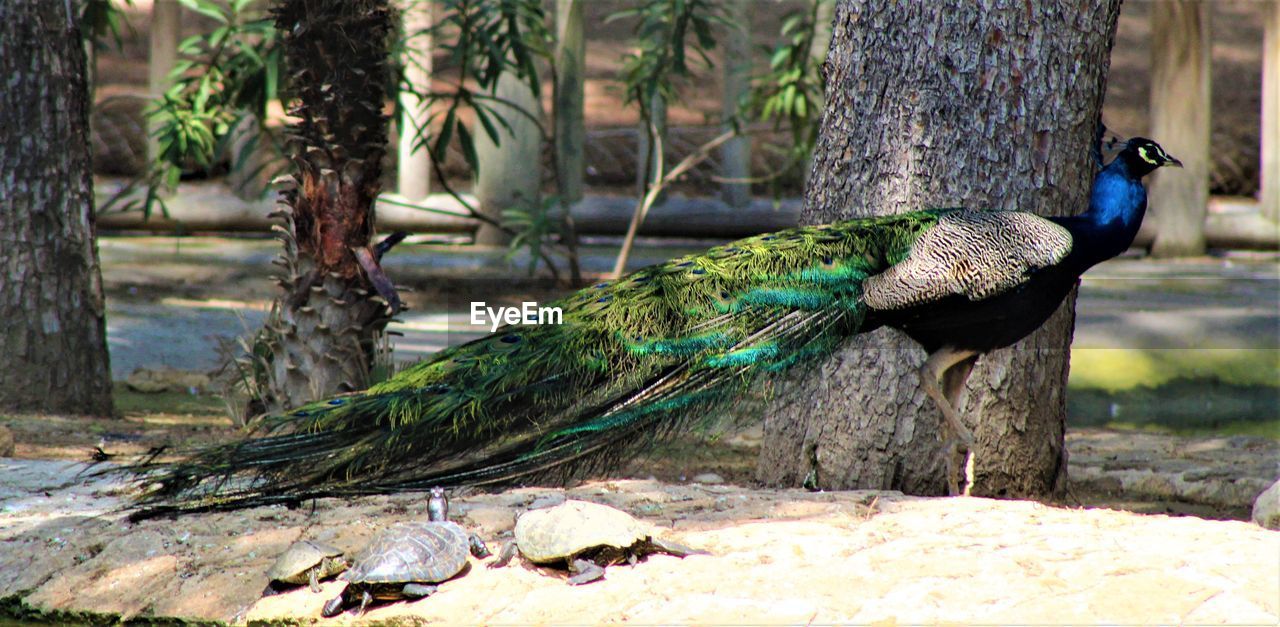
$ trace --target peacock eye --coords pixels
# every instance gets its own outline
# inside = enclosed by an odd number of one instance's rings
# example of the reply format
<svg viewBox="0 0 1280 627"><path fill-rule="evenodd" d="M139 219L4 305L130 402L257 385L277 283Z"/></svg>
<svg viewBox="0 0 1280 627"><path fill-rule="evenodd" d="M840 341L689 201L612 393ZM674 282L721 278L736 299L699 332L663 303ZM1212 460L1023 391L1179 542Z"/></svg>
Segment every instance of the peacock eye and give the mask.
<svg viewBox="0 0 1280 627"><path fill-rule="evenodd" d="M605 288L609 286L609 282L603 282L594 286L594 289L601 289Z"/></svg>
<svg viewBox="0 0 1280 627"><path fill-rule="evenodd" d="M676 265L678 266L676 267L686 267L690 266L694 262L690 261L686 261Z"/></svg>
<svg viewBox="0 0 1280 627"><path fill-rule="evenodd" d="M706 273L706 270L702 268L697 268L691 271L691 273L695 275L702 275Z"/></svg>
<svg viewBox="0 0 1280 627"><path fill-rule="evenodd" d="M597 299L596 302L601 303L606 303L610 301L612 297L610 295L606 295Z"/></svg>
<svg viewBox="0 0 1280 627"><path fill-rule="evenodd" d="M345 403L345 401L341 399L330 399L327 404L331 406L337 406L341 405Z"/></svg>
<svg viewBox="0 0 1280 627"><path fill-rule="evenodd" d="M508 334L501 337L500 341L507 344L514 344L519 342L520 340L519 336L512 334Z"/></svg>

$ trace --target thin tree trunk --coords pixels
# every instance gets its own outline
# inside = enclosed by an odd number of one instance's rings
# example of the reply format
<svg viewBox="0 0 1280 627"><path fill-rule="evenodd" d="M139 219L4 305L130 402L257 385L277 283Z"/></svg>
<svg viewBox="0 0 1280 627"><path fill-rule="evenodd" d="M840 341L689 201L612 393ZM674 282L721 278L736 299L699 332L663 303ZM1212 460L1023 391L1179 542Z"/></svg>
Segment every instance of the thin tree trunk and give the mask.
<svg viewBox="0 0 1280 627"><path fill-rule="evenodd" d="M556 70L554 93L555 142L559 191L564 201L570 204L582 200L583 194L585 163L585 43L583 11L586 0L556 0L555 22L557 35L555 52Z"/></svg>
<svg viewBox="0 0 1280 627"><path fill-rule="evenodd" d="M149 33L148 76L148 97L154 100L159 99L172 85L171 74L177 63L177 51L181 36L181 21L182 7L177 0L155 0L152 6ZM159 151L158 138L154 136L160 123L159 118L147 117L147 159L155 160Z"/></svg>
<svg viewBox="0 0 1280 627"><path fill-rule="evenodd" d="M0 74L6 82L0 90L0 320L0 409L109 415L112 411L110 372L106 344L104 302L95 240L88 126L88 92L86 56L76 14L68 13L64 3L45 0L5 0L0 3Z"/></svg>
<svg viewBox="0 0 1280 627"><path fill-rule="evenodd" d="M1026 210L1051 216L1084 210L1094 168L1088 152L1099 115L1120 0L1084 5L1059 0L1029 3L1006 0L883 3L866 0L838 2L829 60L827 102L801 220L807 224L945 206ZM758 477L773 485L796 485L807 478L822 488L889 488L917 494L942 494L946 486L938 434L942 416L920 390L917 371L926 354L897 331L884 330L856 339L807 379L794 381L768 414ZM1073 297L1043 328L1016 346L981 357L970 378L960 412L976 434L976 494L1026 496L1050 493L1064 474L1064 397L1073 315Z"/></svg>
<svg viewBox="0 0 1280 627"><path fill-rule="evenodd" d="M750 7L751 0L729 0L724 4L726 16L733 24L723 29L725 50L723 64L724 92L722 96L722 119L731 120L737 113L739 102L750 90L751 58ZM721 175L730 179L746 179L750 177L751 150L750 137L740 136L726 142L720 149ZM720 184L720 199L729 205L738 209L751 203L751 184L744 182L729 182ZM733 130L733 125L726 123L721 126L722 133Z"/></svg>
<svg viewBox="0 0 1280 627"><path fill-rule="evenodd" d="M367 387L388 318L388 306L364 264L372 258L376 275L383 279L370 246L374 231L374 201L380 191L383 160L387 145L387 120L382 103L389 83L388 35L394 25L388 0L285 0L274 10L277 28L283 33L290 81L290 114L299 119L291 127L288 148L294 170L295 185L281 194L285 250L280 264L286 269L280 280L283 291L261 339L269 346L271 402L292 407L314 399Z"/></svg>

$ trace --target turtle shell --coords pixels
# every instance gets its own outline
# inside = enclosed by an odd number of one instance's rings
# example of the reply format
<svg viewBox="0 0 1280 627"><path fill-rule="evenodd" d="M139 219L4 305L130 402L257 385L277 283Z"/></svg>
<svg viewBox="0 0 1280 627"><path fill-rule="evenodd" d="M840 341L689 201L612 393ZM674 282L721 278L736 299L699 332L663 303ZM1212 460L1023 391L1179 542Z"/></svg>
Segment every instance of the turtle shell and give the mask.
<svg viewBox="0 0 1280 627"><path fill-rule="evenodd" d="M469 546L467 533L457 524L450 522L404 522L392 526L382 532L353 558L353 566L341 576L342 580L358 584L401 583L432 583L445 581L458 574L468 564Z"/></svg>
<svg viewBox="0 0 1280 627"><path fill-rule="evenodd" d="M652 535L650 526L615 508L585 501L569 500L550 508L529 511L518 519L514 531L516 542L523 556L533 563L546 564L564 560L590 549L607 546L621 549L630 547Z"/></svg>
<svg viewBox="0 0 1280 627"><path fill-rule="evenodd" d="M309 570L320 565L321 571L316 575L321 579L341 572L346 566L346 561L338 559L342 554L341 550L315 541L303 540L290 545L277 559L266 574L270 580L293 584L306 584L309 580Z"/></svg>

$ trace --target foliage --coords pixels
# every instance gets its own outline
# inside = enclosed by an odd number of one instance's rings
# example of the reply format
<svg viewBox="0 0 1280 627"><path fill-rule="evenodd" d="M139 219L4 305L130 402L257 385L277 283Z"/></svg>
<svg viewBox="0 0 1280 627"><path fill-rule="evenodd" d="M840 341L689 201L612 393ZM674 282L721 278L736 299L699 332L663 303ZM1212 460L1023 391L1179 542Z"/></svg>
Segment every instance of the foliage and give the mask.
<svg viewBox="0 0 1280 627"><path fill-rule="evenodd" d="M438 0L443 11L437 22L428 30L405 34L410 39L427 34L432 36L436 50L446 52L446 65L437 68L433 83L446 85L450 89L418 93L411 84L402 84L401 89L415 94L424 101L422 107L437 111L431 115L425 128L416 129L418 141L414 149L427 148L437 166L444 161L446 150L455 136L472 171L478 170L473 133L460 121L463 113L469 112L495 144L500 144L499 125L510 132L510 125L492 106L499 100L491 94L503 73L513 73L527 83L534 94L541 94L541 86L536 66L537 58L548 58L551 37L541 3L537 0ZM443 69L455 70L462 80L451 84L438 77ZM542 121L532 112L523 112L543 128Z"/></svg>
<svg viewBox="0 0 1280 627"><path fill-rule="evenodd" d="M132 6L134 0L84 0L81 12L81 33L86 40L92 42L95 50L106 49L108 40L118 49L123 47L122 26L130 26L122 6Z"/></svg>
<svg viewBox="0 0 1280 627"><path fill-rule="evenodd" d="M572 237L568 222L564 219L568 209L558 196L547 196L539 200L525 201L502 212L503 224L515 232L506 256L509 261L513 260L521 250L529 249L527 272L531 276L536 272L537 266L543 254L543 247L545 243L556 240L566 240Z"/></svg>
<svg viewBox="0 0 1280 627"><path fill-rule="evenodd" d="M634 31L636 50L626 56L620 77L626 89L626 103L638 105L642 127L647 135L649 149L656 158L645 157L644 189L635 209L611 276L620 277L625 267L638 229L663 189L671 180L664 168L662 138L658 130L666 103L677 97L676 80L693 75L687 60L691 52L696 54L708 68L714 66L707 53L716 45L712 26L738 27L725 17L723 9L717 0L645 0L639 7L616 12L606 19L611 20L634 17L638 18ZM706 160L706 153L698 161Z"/></svg>
<svg viewBox="0 0 1280 627"><path fill-rule="evenodd" d="M192 165L206 169L225 158L231 159L233 169L243 170L258 147L259 137L273 139L271 130L265 123L268 103L279 98L283 55L272 20L262 11L265 0L232 0L224 4L213 0L178 0L188 9L215 20L218 25L211 31L193 36L180 43L178 50L181 58L173 72L173 85L147 112L148 119L154 123L158 149L143 180L138 182L146 191L141 199L125 200L136 185L129 186L106 204L104 211L119 203L125 211L140 206L146 218L157 204L164 211L163 189L176 186L184 170ZM237 136L247 131L244 125L255 125L257 133L233 149ZM278 143L273 141L276 156L281 154Z"/></svg>
<svg viewBox="0 0 1280 627"><path fill-rule="evenodd" d="M268 104L279 97L282 55L273 21L263 15L267 0L181 0L184 6L217 22L215 29L183 41L174 85L150 110L160 149L144 181L145 195L123 205L126 209L140 206L147 216L155 205L164 210L162 191L176 185L185 167L207 168L229 158L233 169L243 170L263 137L279 156L281 139L265 123ZM535 93L542 93L537 61L544 60L555 73L550 53L552 35L540 0L435 0L437 20L429 29L405 34L396 46L402 49L416 38L430 36L445 62L436 66L431 91L419 92L402 80L399 88L416 94L432 114L416 134L414 148L427 150L438 173L450 146L454 141L473 171L480 169L474 144L478 126L496 144L501 144L501 128L510 131L509 112L494 109L501 101L493 93L501 74L515 74ZM677 98L680 81L693 75L693 58L710 68L716 27L742 28L728 21L718 0L643 0L637 7L612 14L608 20L635 19L635 50L627 55L620 76L628 103L638 107L646 127L652 128L655 98L665 102ZM804 163L816 139L822 88L814 46L819 3L831 0L812 0L810 5L781 22L781 42L771 51L769 69L754 81L752 93L742 106L741 118L768 121L791 130L790 164ZM555 211L562 223L553 228L541 211L552 206L537 200L509 212L500 223L462 201L473 217L513 233L514 240L555 271L548 250L573 259L572 235L565 206ZM96 41L110 34L118 41L123 12L110 0L86 0L85 12ZM547 143L555 142L537 112L519 111L535 122ZM245 142L233 141L252 124L257 126ZM650 175L650 185L663 185L664 171ZM134 190L132 185L107 204L108 209ZM446 183L446 191L462 199Z"/></svg>
<svg viewBox="0 0 1280 627"><path fill-rule="evenodd" d="M649 110L655 96L667 103L677 97L676 80L692 75L687 59L694 52L708 68L714 66L707 53L717 45L712 30L716 26L736 27L726 19L718 0L644 0L640 7L616 12L608 17L608 21L632 17L638 18L634 33L636 50L626 56L620 77L626 89L626 103L639 105L642 120L650 122L652 114Z"/></svg>
<svg viewBox="0 0 1280 627"><path fill-rule="evenodd" d="M780 42L770 52L768 70L753 80L752 90L742 108L743 117L773 122L775 128L788 128L791 133L787 165L768 177L773 181L804 163L812 153L817 139L821 109L824 98L824 87L820 69L826 50L814 50L817 38L820 5L834 0L813 0L803 10L790 14L780 23Z"/></svg>

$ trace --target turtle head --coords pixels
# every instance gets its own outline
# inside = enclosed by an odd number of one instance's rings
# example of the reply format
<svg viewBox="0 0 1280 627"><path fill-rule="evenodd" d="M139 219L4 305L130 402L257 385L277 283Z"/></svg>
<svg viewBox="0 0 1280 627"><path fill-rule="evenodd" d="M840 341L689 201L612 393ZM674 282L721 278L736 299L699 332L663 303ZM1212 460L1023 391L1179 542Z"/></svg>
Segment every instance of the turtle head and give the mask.
<svg viewBox="0 0 1280 627"><path fill-rule="evenodd" d="M442 487L435 487L430 490L430 498L428 504L428 517L430 521L437 522L448 521L448 500Z"/></svg>

